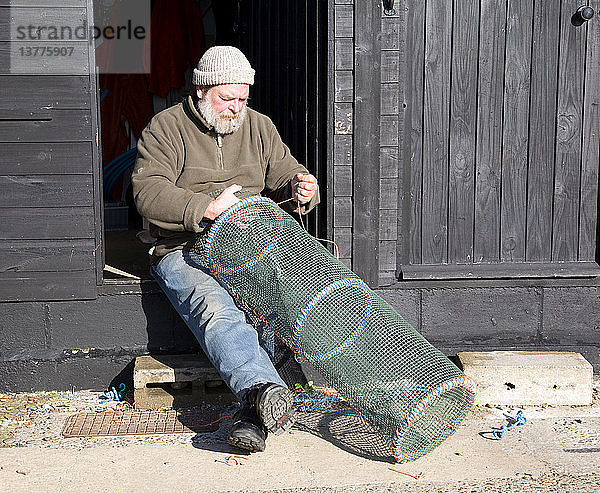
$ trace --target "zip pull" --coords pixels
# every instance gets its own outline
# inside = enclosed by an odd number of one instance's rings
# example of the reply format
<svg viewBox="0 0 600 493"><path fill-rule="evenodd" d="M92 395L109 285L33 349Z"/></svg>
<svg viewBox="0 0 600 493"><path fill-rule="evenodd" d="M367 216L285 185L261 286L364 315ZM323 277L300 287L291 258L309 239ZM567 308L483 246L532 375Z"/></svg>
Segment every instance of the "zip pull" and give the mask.
<svg viewBox="0 0 600 493"><path fill-rule="evenodd" d="M219 162L221 169L224 169L223 157L222 150L223 145L222 136L221 134L216 134L216 143L218 148L218 152Z"/></svg>

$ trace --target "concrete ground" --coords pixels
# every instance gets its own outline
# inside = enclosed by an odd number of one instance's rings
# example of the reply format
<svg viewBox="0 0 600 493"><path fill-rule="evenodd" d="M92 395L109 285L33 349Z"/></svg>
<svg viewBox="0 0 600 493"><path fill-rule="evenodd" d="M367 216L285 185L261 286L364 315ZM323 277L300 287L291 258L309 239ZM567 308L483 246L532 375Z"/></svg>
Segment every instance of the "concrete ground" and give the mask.
<svg viewBox="0 0 600 493"><path fill-rule="evenodd" d="M87 392L14 395L0 394L0 491L14 492L95 491L139 492L144 491L205 492L219 491L370 492L600 492L600 379L595 378L594 405L582 407L523 407L528 422L505 433L502 440L492 439L491 430L507 423L507 416L515 416L517 408L479 407L474 409L456 433L429 454L412 463L394 464L387 459L373 440L373 435L351 418L327 413L305 413L291 433L269 438L266 452L246 456L226 445L226 438L231 422L228 417L219 422L219 430L209 433L101 438L63 438L61 432L67 418L80 410L96 410L100 412L115 406L114 402L100 406L97 393ZM225 416L232 414L234 407L218 408Z"/></svg>

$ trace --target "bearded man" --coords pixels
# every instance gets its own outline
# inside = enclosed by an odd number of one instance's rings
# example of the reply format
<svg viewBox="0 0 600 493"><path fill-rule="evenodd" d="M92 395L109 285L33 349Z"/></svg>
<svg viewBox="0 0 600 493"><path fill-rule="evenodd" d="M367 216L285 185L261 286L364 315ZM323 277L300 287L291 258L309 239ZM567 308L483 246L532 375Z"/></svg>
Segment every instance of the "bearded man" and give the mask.
<svg viewBox="0 0 600 493"><path fill-rule="evenodd" d="M149 220L151 234L157 239L151 251L152 258L151 273L195 336L224 381L242 402L227 440L232 446L252 451L263 451L268 432L277 434L291 427L294 412L292 395L274 367L267 350L260 345L257 333L223 287L194 261L194 253L190 251L195 236L240 199L234 194L242 190L250 194L266 194L279 202L293 197L295 203L287 202L305 214L319 202L317 179L293 158L269 118L247 107L249 88L254 82L255 72L242 52L235 47L217 46L206 50L193 74L196 95L156 115L143 132L138 143L138 155L132 178L135 202L140 214Z"/></svg>

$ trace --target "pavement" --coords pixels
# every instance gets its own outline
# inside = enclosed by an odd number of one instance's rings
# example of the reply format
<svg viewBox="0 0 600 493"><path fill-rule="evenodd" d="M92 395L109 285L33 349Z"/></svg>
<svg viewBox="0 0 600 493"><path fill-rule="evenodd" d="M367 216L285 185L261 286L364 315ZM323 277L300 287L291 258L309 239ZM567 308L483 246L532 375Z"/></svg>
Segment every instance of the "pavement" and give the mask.
<svg viewBox="0 0 600 493"><path fill-rule="evenodd" d="M298 423L290 432L269 438L266 452L245 455L225 443L235 406L211 407L223 416L216 431L150 436L64 438L61 433L67 418L82 410L93 410L100 413L127 406L113 401L100 405L97 392L86 391L25 394L0 394L0 491L15 492L93 491L138 492L449 492L600 492L600 379L597 375L594 381L594 398L592 406L496 407L475 406L455 434L427 455L411 463L395 464L379 449L372 433L354 418L323 412L302 413ZM495 439L491 431L509 423L519 409L526 415L527 423L507 431L501 440Z"/></svg>

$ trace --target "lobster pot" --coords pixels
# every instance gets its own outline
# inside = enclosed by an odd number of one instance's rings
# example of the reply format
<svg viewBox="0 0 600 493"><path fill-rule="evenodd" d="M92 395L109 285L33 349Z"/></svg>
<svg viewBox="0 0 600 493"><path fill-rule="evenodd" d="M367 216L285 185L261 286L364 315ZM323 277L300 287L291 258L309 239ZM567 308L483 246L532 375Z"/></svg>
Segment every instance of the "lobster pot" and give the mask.
<svg viewBox="0 0 600 493"><path fill-rule="evenodd" d="M294 219L269 199L255 196L240 201L220 216L207 232L198 236L194 249L199 262L227 287L241 307L254 319L267 325L292 349L299 360L308 360L378 434L398 462L414 460L438 445L456 429L473 403L473 383L447 358L430 344L386 302L372 291L358 276L331 255L321 244L302 229Z"/></svg>

